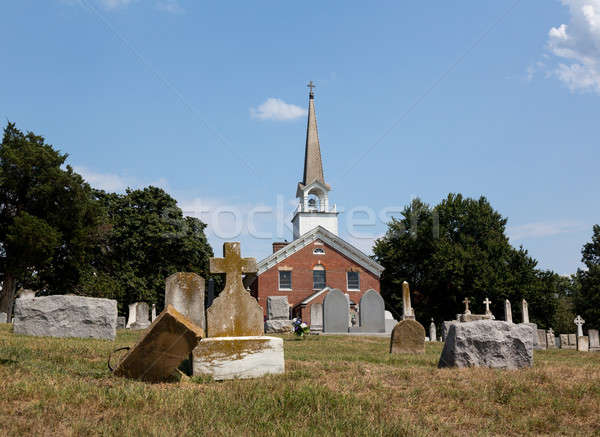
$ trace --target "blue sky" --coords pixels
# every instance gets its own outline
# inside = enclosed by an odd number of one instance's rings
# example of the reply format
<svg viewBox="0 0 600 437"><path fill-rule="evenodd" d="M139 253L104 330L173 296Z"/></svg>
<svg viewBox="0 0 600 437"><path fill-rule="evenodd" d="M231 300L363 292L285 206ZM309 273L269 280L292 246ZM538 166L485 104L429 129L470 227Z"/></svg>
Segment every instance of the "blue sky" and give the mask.
<svg viewBox="0 0 600 437"><path fill-rule="evenodd" d="M542 266L566 275L578 269L582 245L591 238L592 224L600 222L598 171L600 102L600 0L463 1L455 2L202 2L187 0L23 0L1 2L0 118L45 136L48 142L70 154L69 162L96 187L117 191L152 184L164 187L188 214L199 216L209 223L208 236L218 254L222 240L241 240L245 256L267 256L272 241L292 237L286 221L293 208L296 185L302 174L308 80L316 82L316 105L326 181L332 185L331 199L343 212L340 216L341 235L368 252L374 238L385 232L385 220L417 196L434 205L452 191L475 197L482 195L507 219L512 245L523 245Z"/></svg>

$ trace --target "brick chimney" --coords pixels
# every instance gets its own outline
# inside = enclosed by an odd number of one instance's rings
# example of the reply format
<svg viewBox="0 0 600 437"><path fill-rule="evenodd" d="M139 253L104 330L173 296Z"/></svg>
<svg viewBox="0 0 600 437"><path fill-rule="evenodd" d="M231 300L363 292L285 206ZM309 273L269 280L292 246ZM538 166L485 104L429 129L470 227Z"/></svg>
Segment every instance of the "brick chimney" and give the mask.
<svg viewBox="0 0 600 437"><path fill-rule="evenodd" d="M274 242L272 245L273 249L273 253L277 252L277 251L286 246L289 244L286 240L285 242Z"/></svg>

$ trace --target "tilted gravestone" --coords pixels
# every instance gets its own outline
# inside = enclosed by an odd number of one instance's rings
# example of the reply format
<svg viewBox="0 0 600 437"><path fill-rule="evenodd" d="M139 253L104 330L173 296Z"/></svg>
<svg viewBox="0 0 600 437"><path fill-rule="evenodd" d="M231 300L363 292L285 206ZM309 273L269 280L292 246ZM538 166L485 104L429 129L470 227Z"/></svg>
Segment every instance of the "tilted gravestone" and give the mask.
<svg viewBox="0 0 600 437"><path fill-rule="evenodd" d="M349 316L349 312L348 301L345 295L338 289L333 289L328 292L323 301L323 332L338 333L348 332Z"/></svg>
<svg viewBox="0 0 600 437"><path fill-rule="evenodd" d="M179 272L173 274L166 279L165 284L165 307L172 305L176 310L202 329L206 329L205 314L205 279L193 272Z"/></svg>
<svg viewBox="0 0 600 437"><path fill-rule="evenodd" d="M381 333L385 332L385 307L384 300L378 292L370 288L362 297L359 303L360 332L377 332Z"/></svg>
<svg viewBox="0 0 600 437"><path fill-rule="evenodd" d="M487 320L473 322L459 323L451 325L448 334L439 362L437 367L484 367L508 369L516 369L524 367L531 367L533 363L533 328L524 324L515 324L508 322Z"/></svg>
<svg viewBox="0 0 600 437"><path fill-rule="evenodd" d="M15 334L36 336L94 338L113 340L116 335L117 313L117 301L108 299L86 297L71 295L55 295L50 296L22 299L16 299L13 321Z"/></svg>
<svg viewBox="0 0 600 437"><path fill-rule="evenodd" d="M265 333L280 333L291 332L293 328L292 322L289 318L289 306L287 296L269 296L267 299L267 315L268 319L265 323Z"/></svg>
<svg viewBox="0 0 600 437"><path fill-rule="evenodd" d="M114 375L151 382L161 382L172 376L182 361L187 358L203 336L203 330L169 305L154 321L147 332L120 362L114 372Z"/></svg>
<svg viewBox="0 0 600 437"><path fill-rule="evenodd" d="M425 349L425 329L420 323L415 320L410 319L406 319L399 322L393 330L391 335L390 348L390 353L395 354L408 353L412 354L419 353L424 353Z"/></svg>
<svg viewBox="0 0 600 437"><path fill-rule="evenodd" d="M193 352L193 375L208 375L217 380L240 378L254 378L269 374L283 373L285 368L282 338L264 336L263 310L258 303L243 286L242 273L256 273L257 267L255 258L241 258L240 243L225 243L223 248L224 258L210 258L210 273L226 273L226 286L207 311L206 324L209 337L200 342Z"/></svg>

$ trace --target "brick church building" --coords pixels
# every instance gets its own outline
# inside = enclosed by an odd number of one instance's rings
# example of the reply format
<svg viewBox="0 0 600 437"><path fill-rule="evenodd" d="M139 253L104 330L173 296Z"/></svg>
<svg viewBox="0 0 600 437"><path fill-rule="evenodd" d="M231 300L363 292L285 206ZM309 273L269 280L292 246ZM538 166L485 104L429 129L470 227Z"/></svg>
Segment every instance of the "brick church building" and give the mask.
<svg viewBox="0 0 600 437"><path fill-rule="evenodd" d="M258 273L249 284L252 293L266 313L268 296L287 296L292 315L301 318L315 329L322 328L323 313L322 302L329 289L338 288L348 296L352 315L356 312L361 296L371 289L380 292L380 276L384 268L360 250L338 236L338 213L329 200L330 186L325 182L315 112L313 86L311 81L310 87L303 181L298 183L296 193L299 203L292 220L293 228L293 242L273 242L273 253L258 263ZM351 317L358 322L358 317Z"/></svg>

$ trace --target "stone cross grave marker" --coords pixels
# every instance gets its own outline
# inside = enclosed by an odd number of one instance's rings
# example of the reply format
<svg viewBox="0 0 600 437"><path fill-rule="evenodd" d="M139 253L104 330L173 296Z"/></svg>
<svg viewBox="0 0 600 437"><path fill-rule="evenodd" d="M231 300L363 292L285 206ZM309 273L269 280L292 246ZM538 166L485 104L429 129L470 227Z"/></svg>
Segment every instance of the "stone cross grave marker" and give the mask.
<svg viewBox="0 0 600 437"><path fill-rule="evenodd" d="M583 336L583 332L582 327L585 322L581 317L582 316L578 315L577 316L574 321L574 322L577 327L577 337L579 337Z"/></svg>
<svg viewBox="0 0 600 437"><path fill-rule="evenodd" d="M172 305L178 312L182 314L202 329L206 329L205 314L205 279L193 272L178 272L169 276L165 282L165 307Z"/></svg>
<svg viewBox="0 0 600 437"><path fill-rule="evenodd" d="M469 308L469 304L470 302L468 298L466 296L465 299L461 302L465 305L465 309L464 314L471 314L471 312Z"/></svg>
<svg viewBox="0 0 600 437"><path fill-rule="evenodd" d="M255 258L242 258L240 252L240 243L236 242L224 243L223 250L224 258L210 258L210 273L226 273L225 287L207 311L207 336L212 337L226 337L259 336L264 335L263 311L259 304L245 289L242 282L242 273L257 273L257 266Z"/></svg>
<svg viewBox="0 0 600 437"><path fill-rule="evenodd" d="M525 323L530 323L529 318L528 308L528 304L526 300L524 298L522 301L522 322Z"/></svg>
<svg viewBox="0 0 600 437"><path fill-rule="evenodd" d="M403 291L403 320L410 319L415 319L414 309L412 309L409 284L405 280L402 285Z"/></svg>
<svg viewBox="0 0 600 437"><path fill-rule="evenodd" d="M547 332L546 333L546 338L547 348L550 349L556 348L555 334L554 333L552 328L549 328Z"/></svg>
<svg viewBox="0 0 600 437"><path fill-rule="evenodd" d="M491 303L491 301L486 297L484 301L483 302L485 306L485 314L487 315L491 315L491 312L489 306Z"/></svg>
<svg viewBox="0 0 600 437"><path fill-rule="evenodd" d="M505 321L508 322L512 323L513 322L512 317L511 303L510 302L508 299L505 299L505 303L504 307L505 313Z"/></svg>

